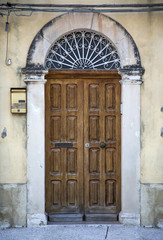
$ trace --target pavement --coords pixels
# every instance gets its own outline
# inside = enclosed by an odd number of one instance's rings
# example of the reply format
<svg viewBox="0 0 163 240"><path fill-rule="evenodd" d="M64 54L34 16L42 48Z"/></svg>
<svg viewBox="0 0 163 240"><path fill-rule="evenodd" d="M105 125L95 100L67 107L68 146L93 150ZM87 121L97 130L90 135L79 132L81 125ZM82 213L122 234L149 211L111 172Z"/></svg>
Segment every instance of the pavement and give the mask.
<svg viewBox="0 0 163 240"><path fill-rule="evenodd" d="M163 229L153 228L147 228L135 226L126 226L119 224L72 224L66 225L56 224L54 225L50 225L38 227L28 228L12 228L8 229L0 230L0 240L163 240Z"/></svg>

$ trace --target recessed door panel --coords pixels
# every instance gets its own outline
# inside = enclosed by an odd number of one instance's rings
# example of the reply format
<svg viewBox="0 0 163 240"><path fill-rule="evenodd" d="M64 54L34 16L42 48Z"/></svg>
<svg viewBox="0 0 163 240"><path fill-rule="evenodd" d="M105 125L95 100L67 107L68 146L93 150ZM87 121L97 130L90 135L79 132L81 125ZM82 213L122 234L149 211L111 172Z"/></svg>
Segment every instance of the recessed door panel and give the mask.
<svg viewBox="0 0 163 240"><path fill-rule="evenodd" d="M58 181L54 180L56 181L51 181L52 193L51 198L53 208L54 207L60 207L61 205L61 187L62 189L61 185L61 181Z"/></svg>
<svg viewBox="0 0 163 240"><path fill-rule="evenodd" d="M116 105L115 99L116 101L115 95L115 91L116 85L111 83L110 84L106 84L105 87L105 100L104 98L105 104L105 110L108 111L115 110L115 103Z"/></svg>
<svg viewBox="0 0 163 240"><path fill-rule="evenodd" d="M57 111L61 110L61 85L59 84L52 84L50 88L50 108L55 110L59 110Z"/></svg>
<svg viewBox="0 0 163 240"><path fill-rule="evenodd" d="M56 174L60 174L61 172L61 150L56 148L57 149L53 149L51 150L50 163L50 172Z"/></svg>
<svg viewBox="0 0 163 240"><path fill-rule="evenodd" d="M67 162L67 174L73 174L71 173L76 174L77 174L77 154L78 156L77 151L77 149L69 148L71 149L67 149L67 158L66 156Z"/></svg>
<svg viewBox="0 0 163 240"><path fill-rule="evenodd" d="M89 151L89 171L91 175L91 173L94 174L99 174L100 170L99 168L100 164L100 149L98 148L90 148Z"/></svg>
<svg viewBox="0 0 163 240"><path fill-rule="evenodd" d="M67 141L72 142L73 140L73 142L77 141L77 117L75 116L68 116L67 119L67 124L66 122L67 130Z"/></svg>

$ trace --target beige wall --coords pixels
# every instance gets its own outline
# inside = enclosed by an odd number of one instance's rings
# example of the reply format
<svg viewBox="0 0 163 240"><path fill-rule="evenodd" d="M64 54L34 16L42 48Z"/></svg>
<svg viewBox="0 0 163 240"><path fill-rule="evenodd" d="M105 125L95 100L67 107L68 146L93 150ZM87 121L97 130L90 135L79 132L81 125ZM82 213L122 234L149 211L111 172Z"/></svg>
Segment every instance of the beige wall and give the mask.
<svg viewBox="0 0 163 240"><path fill-rule="evenodd" d="M162 170L163 168L163 138L160 137L161 127L163 127L163 114L160 110L163 105L162 97L163 81L162 65L163 59L163 47L162 43L163 35L163 16L162 12L156 12L152 13L118 13L107 14L122 24L132 36L138 47L142 61L142 65L145 69L145 73L143 77L144 82L141 88L141 138L142 142L141 155L141 183L163 183L163 178ZM0 87L0 110L1 114L0 123L0 133L5 127L7 130L7 136L4 138L0 138L0 183L26 183L26 115L15 115L10 113L10 87L25 87L23 76L20 69L25 66L26 59L28 50L33 39L36 34L42 27L46 23L53 18L63 13L33 13L31 17L17 17L12 13L9 19L9 47L8 58L12 58L12 66L5 66L6 38L5 25L6 17L1 18L0 27L0 60L1 64ZM145 3L153 1L134 1L134 3L138 2ZM78 1L78 3L88 3L88 1ZM77 1L66 1L66 3L74 3ZM125 3L133 3L133 1L122 1ZM50 3L54 3L54 1L47 1ZM108 3L108 1L103 1L103 3ZM95 1L94 3L99 3L99 1ZM109 2L115 3L114 0ZM45 2L40 0L40 3ZM93 2L89 1L91 5ZM33 2L32 0L27 2Z"/></svg>
<svg viewBox="0 0 163 240"><path fill-rule="evenodd" d="M0 17L0 99L0 197L0 224L7 226L26 226L26 183L26 168L27 162L26 153L26 114L19 115L10 113L10 88L15 87L25 87L24 77L21 73L21 68L25 67L27 54L31 43L38 31L49 21L63 13L34 13L29 17L17 17L12 13L9 19L9 45L8 58L11 58L12 62L10 66L5 66L6 42L6 36L5 27L6 17ZM163 173L163 139L160 135L163 124L163 114L160 110L163 105L163 43L163 16L162 12L154 12L150 13L114 13L106 14L120 23L130 34L136 42L141 57L142 65L145 69L145 73L143 77L144 82L141 86L141 184L141 224L151 226L163 226L163 214L162 210L163 188ZM155 3L155 1L135 0L121 1L113 0L108 3L112 3ZM101 4L101 1L97 0L93 1L89 0L77 1L79 3ZM46 3L76 3L76 1L59 1L48 0ZM7 135L4 139L1 136L5 127L7 130ZM20 1L12 0L9 2L27 2L26 0ZM45 0L38 0L37 3L45 3ZM35 2L34 0L28 0L29 4ZM103 0L102 3L107 3L107 0ZM17 203L14 199L19 199ZM6 1L0 0L6 4ZM161 0L156 2L162 2Z"/></svg>
<svg viewBox="0 0 163 240"><path fill-rule="evenodd" d="M162 13L146 13L142 14L136 13L131 16L129 21L127 21L128 17L120 16L115 16L115 19L121 23L128 31L136 42L140 54L142 65L145 69L145 73L143 77L144 82L141 87L141 183L163 183L163 173L162 175L163 167L163 139L160 135L163 124L163 114L160 110L163 105L163 95L162 97L163 83L162 79L163 77L163 71L162 67L163 57L163 48L162 44L163 30L163 17Z"/></svg>

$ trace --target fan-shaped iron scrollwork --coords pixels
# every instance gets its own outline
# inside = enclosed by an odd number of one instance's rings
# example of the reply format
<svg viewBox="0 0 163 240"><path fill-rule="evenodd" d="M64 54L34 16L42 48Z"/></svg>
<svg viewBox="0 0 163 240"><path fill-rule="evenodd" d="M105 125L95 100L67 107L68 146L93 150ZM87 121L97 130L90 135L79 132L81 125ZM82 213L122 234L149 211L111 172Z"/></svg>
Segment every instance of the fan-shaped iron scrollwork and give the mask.
<svg viewBox="0 0 163 240"><path fill-rule="evenodd" d="M103 36L93 31L80 30L78 31L74 31L63 36L55 42L49 51L46 58L45 65L46 69L116 69L120 68L120 59L117 51L111 42Z"/></svg>

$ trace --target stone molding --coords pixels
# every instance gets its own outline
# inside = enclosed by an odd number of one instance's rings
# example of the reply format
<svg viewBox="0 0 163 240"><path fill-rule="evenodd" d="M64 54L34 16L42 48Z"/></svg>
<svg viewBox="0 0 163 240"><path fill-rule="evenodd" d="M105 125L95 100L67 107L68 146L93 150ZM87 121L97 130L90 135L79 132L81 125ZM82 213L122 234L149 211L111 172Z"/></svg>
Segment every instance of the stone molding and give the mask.
<svg viewBox="0 0 163 240"><path fill-rule="evenodd" d="M140 86L141 82L140 80L140 76L133 76L131 75L125 75L125 78L122 77L121 83L122 85L121 89L122 89L121 99L122 105L121 128L121 150L122 148L121 155L121 188L122 194L121 198L122 202L122 207L120 217L120 222L127 224L131 223L132 224L141 224L138 215L140 215ZM133 77L135 78L133 82ZM132 213L131 215L127 213Z"/></svg>
<svg viewBox="0 0 163 240"><path fill-rule="evenodd" d="M143 82L142 76L144 73L144 68L135 69L134 66L133 68L127 69L123 68L125 69L119 69L118 72L121 76L122 78L119 82L122 84L134 84L138 85L136 84L141 85Z"/></svg>
<svg viewBox="0 0 163 240"><path fill-rule="evenodd" d="M117 50L120 58L122 68L132 66L137 67L141 67L141 62L139 52L135 42L132 37L122 25L111 18L103 14L95 13L67 13L53 19L43 26L37 34L33 40L29 49L26 64L26 69L32 69L36 70L41 68L45 66L45 61L47 53L49 49L54 43L56 41L64 34L78 29L93 30L106 36L113 44Z"/></svg>
<svg viewBox="0 0 163 240"><path fill-rule="evenodd" d="M27 214L27 226L30 227L35 227L47 225L47 218L45 214Z"/></svg>
<svg viewBox="0 0 163 240"><path fill-rule="evenodd" d="M42 72L37 72L37 74L31 73L26 75L25 81L27 85L27 226L35 226L46 225L47 223L45 211L45 101L44 84L46 83L46 79L44 79L46 72L40 73Z"/></svg>
<svg viewBox="0 0 163 240"><path fill-rule="evenodd" d="M24 82L27 83L31 83L29 82L36 83L46 83L45 75L48 73L48 70L44 69L44 67L40 67L38 70L38 68L36 69L30 68L32 69L27 68L23 68L22 71L23 74L25 74L25 77Z"/></svg>
<svg viewBox="0 0 163 240"><path fill-rule="evenodd" d="M112 19L101 14L93 13L68 13L50 21L41 29L34 39L30 47L27 58L26 67L22 69L22 73L26 75L24 80L27 84L27 92L28 96L27 101L28 108L27 115L27 166L28 172L27 176L28 180L27 187L27 222L28 226L38 226L41 224L46 224L45 205L45 158L44 153L45 129L44 122L45 118L44 105L45 98L44 85L46 81L44 78L47 71L44 67L44 63L47 51L57 38L69 31L85 28L94 30L102 33L113 42L120 54L121 66L119 73L122 77L121 83L122 85L122 113L123 111L122 120L122 165L121 169L122 183L122 210L119 217L121 223L129 224L140 225L140 84L143 82L142 77L144 70L141 65L139 53L135 43L127 31L118 23ZM36 172L40 174L38 179L36 180L35 176ZM40 190L34 193L39 185ZM102 27L99 29L99 22ZM33 172L32 168L35 168L35 172ZM36 205L37 201L39 201L39 205ZM132 146L129 148L129 143ZM118 34L112 34L116 32Z"/></svg>
<svg viewBox="0 0 163 240"><path fill-rule="evenodd" d="M40 76L35 75L37 76L31 75L26 76L26 79L25 77L24 81L26 84L32 83L37 84L41 83L44 84L48 81L44 78L45 76L45 74L41 75L42 76L38 75Z"/></svg>
<svg viewBox="0 0 163 240"><path fill-rule="evenodd" d="M121 223L127 225L138 225L139 227L140 223L140 214L130 213L126 213L120 212L119 217L120 224Z"/></svg>

